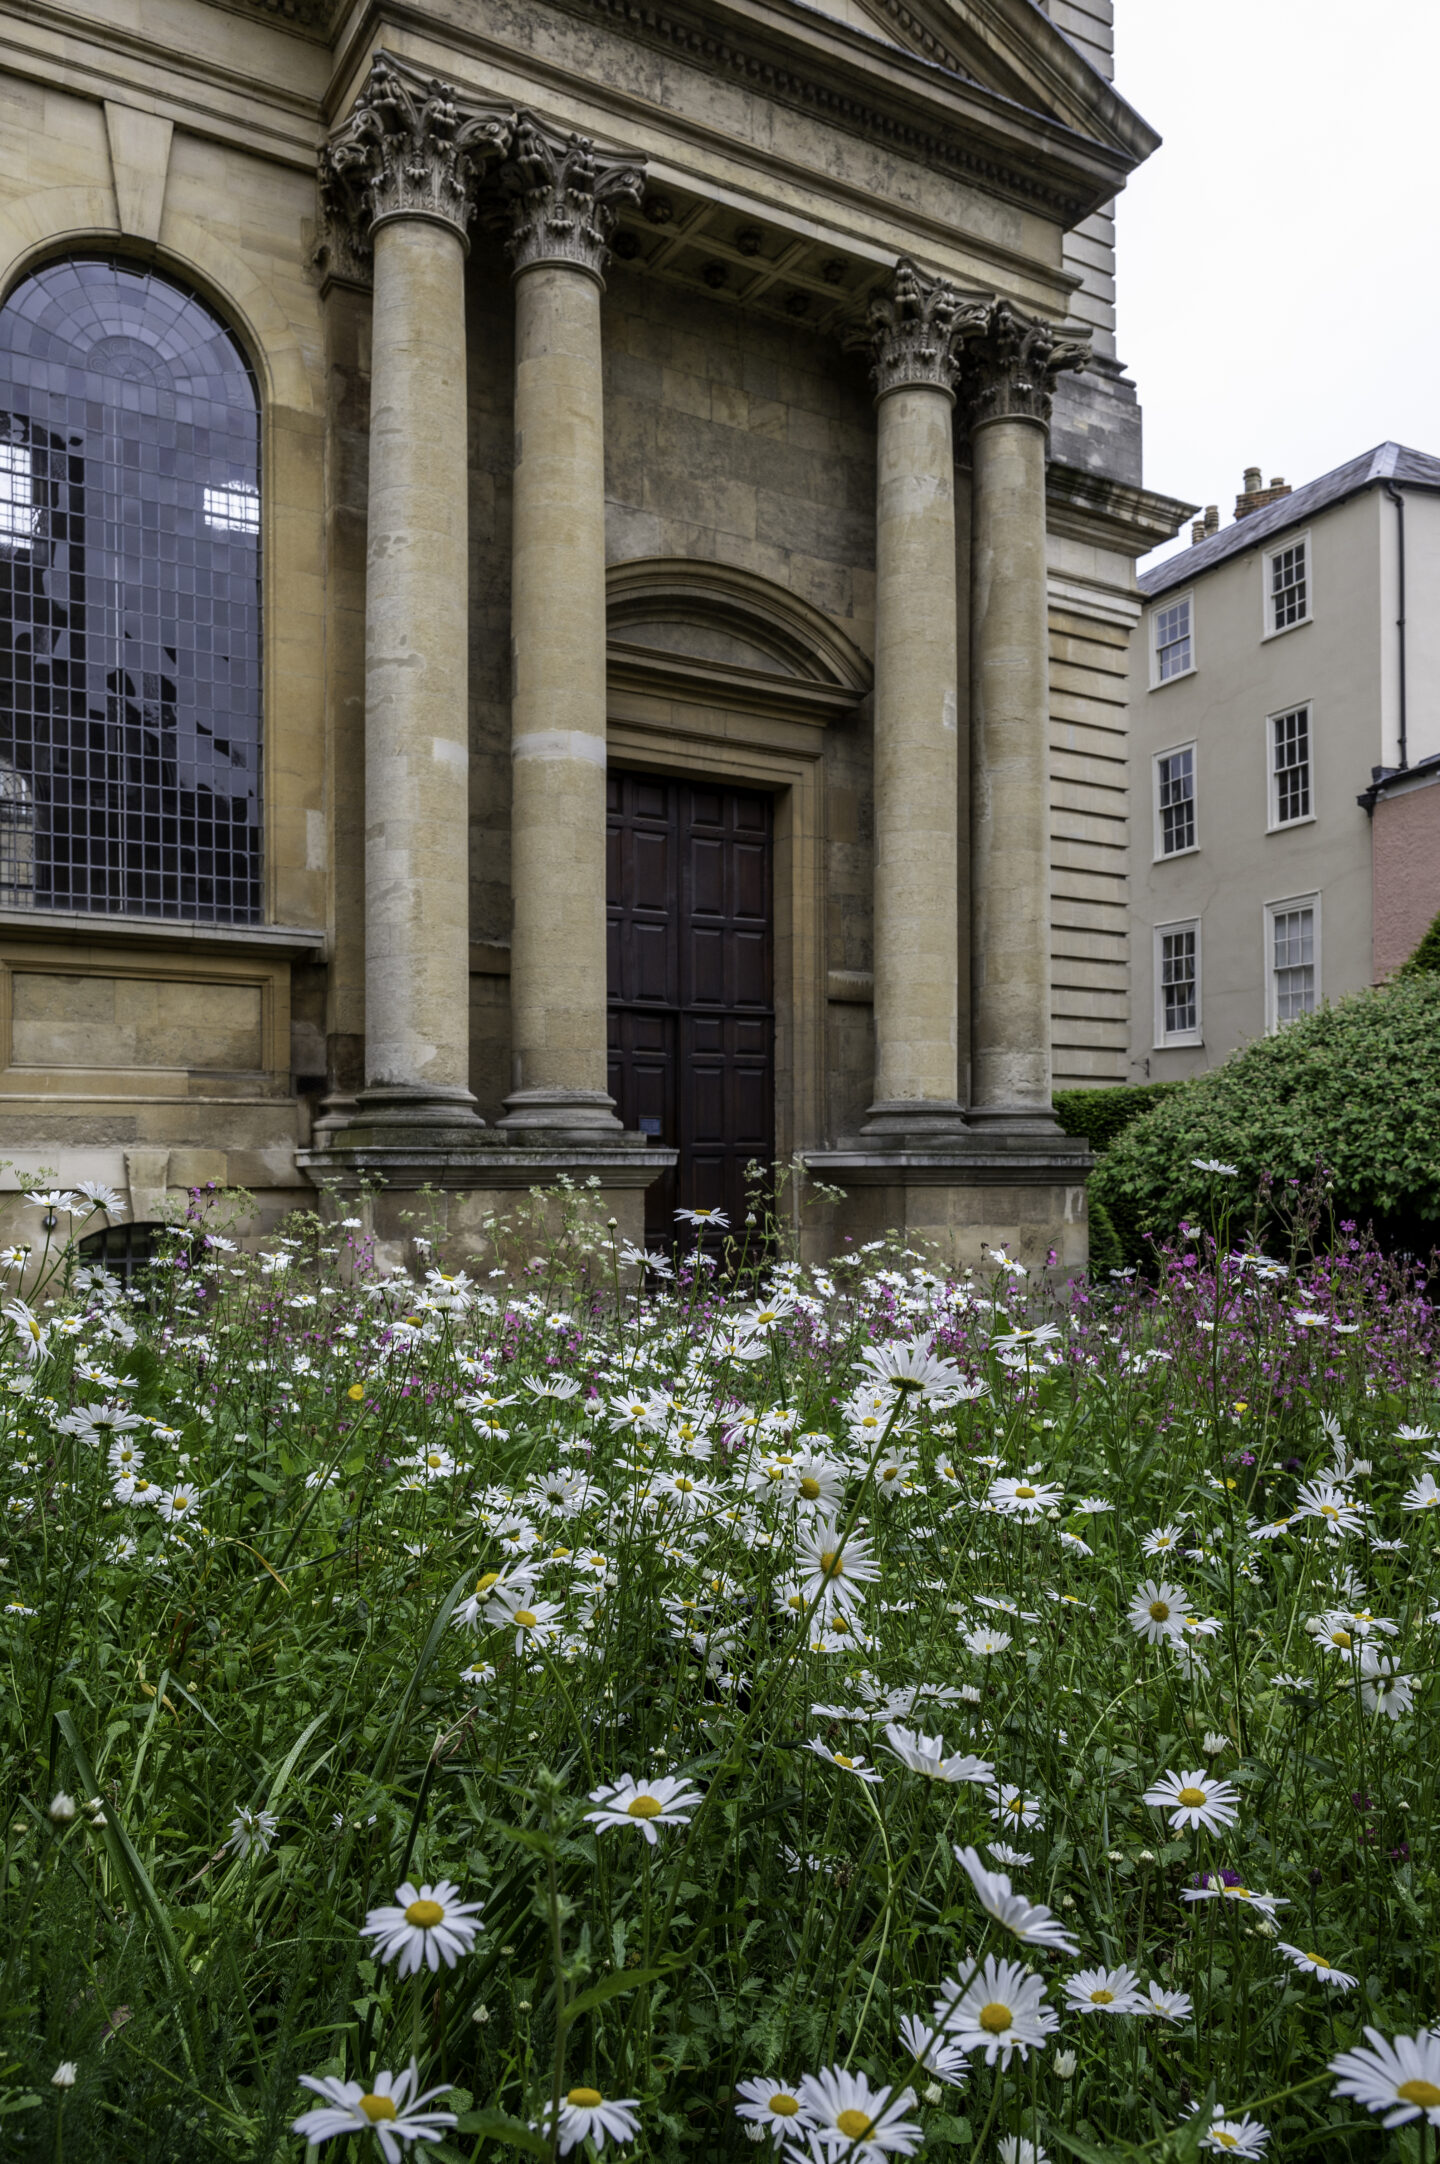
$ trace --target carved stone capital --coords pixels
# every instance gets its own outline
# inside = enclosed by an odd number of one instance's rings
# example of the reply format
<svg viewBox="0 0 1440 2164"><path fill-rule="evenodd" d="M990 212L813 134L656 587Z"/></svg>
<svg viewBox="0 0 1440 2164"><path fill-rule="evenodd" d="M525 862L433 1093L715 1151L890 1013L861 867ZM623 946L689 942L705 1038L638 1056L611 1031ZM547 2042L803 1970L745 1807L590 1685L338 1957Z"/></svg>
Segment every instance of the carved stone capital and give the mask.
<svg viewBox="0 0 1440 2164"><path fill-rule="evenodd" d="M1061 371L1084 368L1090 357L1088 345L1064 337L1053 323L1027 317L1004 300L995 302L983 334L966 347L960 389L971 428L992 420L1008 418L1029 419L1048 428L1056 381Z"/></svg>
<svg viewBox="0 0 1440 2164"><path fill-rule="evenodd" d="M375 54L366 84L349 113L320 152L319 187L326 228L325 248L337 265L363 266L371 254L374 227L390 218L415 217L445 223L464 240L475 206L476 189L485 164L504 155L514 131L514 112L481 104L461 94L454 86L427 77L386 53Z"/></svg>
<svg viewBox="0 0 1440 2164"><path fill-rule="evenodd" d="M530 113L520 114L509 158L501 173L501 185L507 199L510 231L507 243L517 273L538 264L564 263L602 280L617 212L623 203L637 203L644 189L644 162L598 153L589 138L556 130Z"/></svg>
<svg viewBox="0 0 1440 2164"><path fill-rule="evenodd" d="M987 302L965 295L947 281L924 273L908 258L900 258L888 286L871 299L863 341L870 350L877 399L899 388L921 385L951 393L965 340L982 332L987 318Z"/></svg>

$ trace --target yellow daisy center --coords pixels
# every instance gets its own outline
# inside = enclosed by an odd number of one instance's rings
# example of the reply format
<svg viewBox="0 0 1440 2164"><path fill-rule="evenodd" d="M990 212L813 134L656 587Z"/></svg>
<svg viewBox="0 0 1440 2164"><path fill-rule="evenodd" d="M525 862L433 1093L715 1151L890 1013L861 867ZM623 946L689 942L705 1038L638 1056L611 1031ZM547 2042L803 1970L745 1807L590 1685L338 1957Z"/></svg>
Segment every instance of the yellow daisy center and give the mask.
<svg viewBox="0 0 1440 2164"><path fill-rule="evenodd" d="M641 1819L650 1819L659 1816L662 1810L662 1804L655 1796L648 1794L639 1794L632 1798L626 1807L628 1815Z"/></svg>
<svg viewBox="0 0 1440 2164"><path fill-rule="evenodd" d="M676 1482L676 1487L679 1492L686 1493L693 1492L695 1485L694 1481L681 1475Z"/></svg>
<svg viewBox="0 0 1440 2164"><path fill-rule="evenodd" d="M1342 1629L1335 1631L1332 1635L1332 1643L1344 1649L1348 1649L1353 1643L1352 1634Z"/></svg>
<svg viewBox="0 0 1440 2164"><path fill-rule="evenodd" d="M1340 1513L1336 1506L1326 1504L1321 1506L1321 1514L1331 1518L1338 1518Z"/></svg>
<svg viewBox="0 0 1440 2164"><path fill-rule="evenodd" d="M1324 1958L1313 1952L1308 1952L1305 1958L1317 1968L1328 1971L1332 1965Z"/></svg>
<svg viewBox="0 0 1440 2164"><path fill-rule="evenodd" d="M1427 2110L1440 2106L1440 2086L1421 2078L1412 2078L1398 2085L1396 2092L1397 2097Z"/></svg>
<svg viewBox="0 0 1440 2164"><path fill-rule="evenodd" d="M395 2121L398 2115L395 2103L391 2096L372 2093L360 2097L359 2107L369 2122Z"/></svg>
<svg viewBox="0 0 1440 2164"><path fill-rule="evenodd" d="M593 2109L603 2104L603 2097L599 2091L588 2087L578 2086L568 2091L566 2101L572 2106L583 2109Z"/></svg>
<svg viewBox="0 0 1440 2164"><path fill-rule="evenodd" d="M1036 1498L1038 1492L1034 1487L1023 1486L1017 1486L1014 1492L1016 1499L1032 1500Z"/></svg>
<svg viewBox="0 0 1440 2164"><path fill-rule="evenodd" d="M768 2108L772 2114L784 2118L798 2115L800 2108L798 2100L793 2096L785 2092L777 2092L768 2099Z"/></svg>
<svg viewBox="0 0 1440 2164"><path fill-rule="evenodd" d="M445 1911L442 1904L431 1899L417 1899L408 1905L405 1912L406 1922L412 1926L423 1929L432 1929L443 1921Z"/></svg>
<svg viewBox="0 0 1440 2164"><path fill-rule="evenodd" d="M794 1610L798 1612L803 1608L804 1604L802 1598L797 1594L792 1594L788 1596L788 1605Z"/></svg>
<svg viewBox="0 0 1440 2164"><path fill-rule="evenodd" d="M1159 1623L1169 1620L1171 1613L1170 1605L1160 1599L1150 1602L1148 1612L1151 1618Z"/></svg>
<svg viewBox="0 0 1440 2164"><path fill-rule="evenodd" d="M799 1489L801 1494L805 1499L814 1501L821 1495L821 1487L819 1481L812 1476L806 1476L799 1482Z"/></svg>
<svg viewBox="0 0 1440 2164"><path fill-rule="evenodd" d="M478 1595L483 1595L499 1582L500 1573L493 1571L488 1571L479 1578L476 1589Z"/></svg>
<svg viewBox="0 0 1440 2164"><path fill-rule="evenodd" d="M171 1507L174 1512L183 1511L188 1505L189 1498L183 1495L175 1495L172 1499Z"/></svg>
<svg viewBox="0 0 1440 2164"><path fill-rule="evenodd" d="M527 1609L520 1609L515 1612L514 1619L517 1625L523 1629L531 1629L537 1626L538 1619L534 1612Z"/></svg>
<svg viewBox="0 0 1440 2164"><path fill-rule="evenodd" d="M838 1550L826 1550L821 1553L820 1561L822 1574L828 1577L844 1575L843 1557Z"/></svg>
<svg viewBox="0 0 1440 2164"><path fill-rule="evenodd" d="M1177 1801L1180 1805L1192 1808L1204 1805L1207 1800L1206 1792L1202 1789L1192 1786L1185 1786L1178 1791Z"/></svg>
<svg viewBox="0 0 1440 2164"><path fill-rule="evenodd" d="M1101 2007L1115 2002L1115 1993L1104 1987L1092 1991L1089 1995L1091 2003Z"/></svg>
<svg viewBox="0 0 1440 2164"><path fill-rule="evenodd" d="M843 1634L849 1631L850 1627L848 1618L838 1612L832 1619L831 1627L835 1632Z"/></svg>
<svg viewBox="0 0 1440 2164"><path fill-rule="evenodd" d="M1006 1803L1004 1807L1007 1811L1019 1818L1023 1817L1025 1806L1023 1797L1017 1795Z"/></svg>
<svg viewBox="0 0 1440 2164"><path fill-rule="evenodd" d="M1221 2148L1227 2150L1235 2149L1238 2145L1237 2137L1224 2128L1212 2128L1210 2138Z"/></svg>
<svg viewBox="0 0 1440 2164"><path fill-rule="evenodd" d="M842 1753L837 1752L834 1755L835 1762L845 1767L853 1770L855 1762L852 1758Z"/></svg>
<svg viewBox="0 0 1440 2164"><path fill-rule="evenodd" d="M429 1452L426 1457L426 1461L429 1466L433 1468L439 1467L443 1462L441 1455L436 1452Z"/></svg>
<svg viewBox="0 0 1440 2164"><path fill-rule="evenodd" d="M856 2108L848 2108L839 2112L835 2122L837 2129L850 2139L857 2140L867 2137L871 2131L874 2122L863 2111Z"/></svg>
<svg viewBox="0 0 1440 2164"><path fill-rule="evenodd" d="M1013 2019L1012 2010L1005 2004L998 2002L988 2002L980 2011L978 2018L980 2027L989 2034L996 2036L1003 2034L1011 2025Z"/></svg>

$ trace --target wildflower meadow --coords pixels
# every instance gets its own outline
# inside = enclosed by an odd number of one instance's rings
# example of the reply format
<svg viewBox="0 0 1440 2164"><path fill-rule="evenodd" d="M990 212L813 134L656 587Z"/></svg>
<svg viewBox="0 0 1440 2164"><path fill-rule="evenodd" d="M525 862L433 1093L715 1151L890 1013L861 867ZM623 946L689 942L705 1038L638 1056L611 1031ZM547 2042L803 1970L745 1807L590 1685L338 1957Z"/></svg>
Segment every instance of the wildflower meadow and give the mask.
<svg viewBox="0 0 1440 2164"><path fill-rule="evenodd" d="M884 2164L886 2159L1426 2159L1440 2120L1440 1943L1436 1850L1440 1331L1429 1274L1343 1228L1264 1253L1228 1217L1226 1166L1205 1163L1209 1208L1141 1273L1048 1287L1001 1254L957 1277L892 1241L804 1265L748 1229L684 1221L671 1254L638 1255L578 1197L550 1247L488 1272L417 1235L405 1267L379 1266L360 1218L303 1216L267 1240L242 1242L225 1197L198 1194L155 1264L123 1283L79 1257L104 1191L41 1195L56 1230L44 1252L6 1254L0 1619L4 1933L0 1946L0 2155L88 2164L534 2156Z"/></svg>

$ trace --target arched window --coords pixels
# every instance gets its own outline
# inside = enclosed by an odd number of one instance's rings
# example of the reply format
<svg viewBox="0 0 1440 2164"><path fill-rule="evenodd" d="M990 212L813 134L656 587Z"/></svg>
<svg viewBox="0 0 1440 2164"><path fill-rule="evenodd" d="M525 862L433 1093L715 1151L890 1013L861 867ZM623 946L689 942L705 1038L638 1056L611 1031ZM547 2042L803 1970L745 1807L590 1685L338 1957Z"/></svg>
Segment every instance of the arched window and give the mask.
<svg viewBox="0 0 1440 2164"><path fill-rule="evenodd" d="M215 922L257 922L261 913L261 776L259 414L256 381L229 331L200 297L151 269L102 256L78 256L47 264L18 286L0 312L0 906L128 913Z"/></svg>

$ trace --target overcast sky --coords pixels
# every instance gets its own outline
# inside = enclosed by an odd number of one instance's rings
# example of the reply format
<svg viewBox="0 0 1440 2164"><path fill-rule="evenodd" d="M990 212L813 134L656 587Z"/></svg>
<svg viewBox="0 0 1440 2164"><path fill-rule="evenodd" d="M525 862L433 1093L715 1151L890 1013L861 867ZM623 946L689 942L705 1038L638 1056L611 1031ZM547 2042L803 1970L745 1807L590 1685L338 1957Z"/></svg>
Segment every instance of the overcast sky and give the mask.
<svg viewBox="0 0 1440 2164"><path fill-rule="evenodd" d="M1227 524L1247 464L1300 485L1389 437L1440 456L1440 0L1116 0L1116 86L1166 139L1118 202L1119 350L1144 404L1146 485L1182 499L1217 503Z"/></svg>

